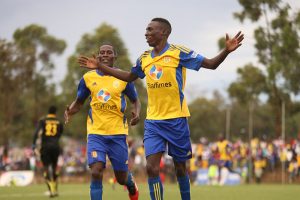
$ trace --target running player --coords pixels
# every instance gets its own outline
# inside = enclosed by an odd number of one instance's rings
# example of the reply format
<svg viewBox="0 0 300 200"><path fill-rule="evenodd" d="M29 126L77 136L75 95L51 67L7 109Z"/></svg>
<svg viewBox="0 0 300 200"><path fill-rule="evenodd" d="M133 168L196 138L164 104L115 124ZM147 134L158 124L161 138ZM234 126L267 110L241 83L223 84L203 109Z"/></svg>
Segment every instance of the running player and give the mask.
<svg viewBox="0 0 300 200"><path fill-rule="evenodd" d="M163 200L163 189L162 182L159 176L159 165L163 153L168 149L168 154L173 157L175 169L182 199L185 200L190 200L190 183L186 167L186 161L192 157L189 127L187 119L190 115L184 94L184 90L186 78L186 69L190 69L198 71L201 67L214 70L224 61L228 54L240 47L244 36L240 31L231 39L226 33L226 46L216 57L209 59L186 47L168 43L168 38L172 30L170 22L163 18L153 18L147 27L145 35L147 42L152 49L144 52L137 60L136 64L132 67L131 72L128 72L107 67L104 63L99 62L95 59L83 56L79 57L78 61L81 66L92 69L97 68L104 72L122 80L130 82L140 78L146 77L146 84L148 96L147 117L145 121L144 144L147 164L146 165L150 195L152 200Z"/></svg>
<svg viewBox="0 0 300 200"><path fill-rule="evenodd" d="M57 165L58 159L60 152L59 140L63 132L63 127L62 123L58 120L56 116L56 112L57 108L54 106L50 106L49 111L48 109L48 114L45 118L41 119L36 130L34 134L33 143L32 147L34 152L36 152L37 142L38 138L41 137L41 147L40 152L41 160L43 165L44 177L46 181L47 186L50 193L50 197L58 196L57 183L58 172L57 171Z"/></svg>
<svg viewBox="0 0 300 200"><path fill-rule="evenodd" d="M65 120L67 124L71 116L78 112L88 97L90 97L90 108L87 121L87 144L88 164L91 169L91 177L90 194L91 200L98 200L102 199L102 184L103 174L106 164L106 155L110 159L118 183L127 187L130 200L138 200L139 192L132 175L128 170L128 148L126 138L128 131L128 126L126 118L124 114L126 107L125 95L129 98L134 107L132 112L133 116L130 122L131 125L135 125L139 122L140 104L134 84L125 82L104 73L99 70L94 70L86 73L80 81L78 88L77 97L70 106L65 110ZM102 45L99 50L99 62L104 63L108 66L117 69L113 66L116 56L115 50L112 45Z"/></svg>

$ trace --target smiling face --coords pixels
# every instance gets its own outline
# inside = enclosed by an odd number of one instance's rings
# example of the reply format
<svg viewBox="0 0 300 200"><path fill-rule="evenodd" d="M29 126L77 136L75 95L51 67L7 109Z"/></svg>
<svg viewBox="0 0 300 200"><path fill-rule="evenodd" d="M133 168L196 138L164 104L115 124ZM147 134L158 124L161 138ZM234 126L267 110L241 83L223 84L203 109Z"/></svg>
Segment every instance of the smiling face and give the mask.
<svg viewBox="0 0 300 200"><path fill-rule="evenodd" d="M145 38L146 36L147 44L148 42L149 46L154 47L158 45L165 39L167 39L165 32L165 27L159 22L155 21L151 21L148 25L146 29Z"/></svg>
<svg viewBox="0 0 300 200"><path fill-rule="evenodd" d="M101 47L100 45L99 51L98 58L100 62L110 67L113 67L114 62L116 57L115 52L113 46L109 45L102 45Z"/></svg>

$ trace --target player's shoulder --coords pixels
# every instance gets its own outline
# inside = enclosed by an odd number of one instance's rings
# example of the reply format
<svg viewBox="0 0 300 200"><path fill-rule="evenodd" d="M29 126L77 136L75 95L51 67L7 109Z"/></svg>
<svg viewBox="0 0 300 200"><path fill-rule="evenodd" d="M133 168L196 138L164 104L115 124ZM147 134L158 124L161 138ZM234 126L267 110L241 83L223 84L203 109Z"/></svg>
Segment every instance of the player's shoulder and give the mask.
<svg viewBox="0 0 300 200"><path fill-rule="evenodd" d="M170 44L169 51L173 51L177 50L181 51L185 53L190 53L191 49L183 45L174 44Z"/></svg>
<svg viewBox="0 0 300 200"><path fill-rule="evenodd" d="M83 78L90 77L91 76L95 76L93 75L97 74L96 68L95 70L91 70L87 72L83 75Z"/></svg>
<svg viewBox="0 0 300 200"><path fill-rule="evenodd" d="M41 123L43 123L47 118L47 116L43 116L41 117L40 117L38 121Z"/></svg>
<svg viewBox="0 0 300 200"><path fill-rule="evenodd" d="M90 70L83 75L91 75L96 73L96 69L92 70Z"/></svg>
<svg viewBox="0 0 300 200"><path fill-rule="evenodd" d="M141 59L145 58L151 54L152 49L149 49L145 51L140 55L141 56L137 59L139 60L143 60Z"/></svg>

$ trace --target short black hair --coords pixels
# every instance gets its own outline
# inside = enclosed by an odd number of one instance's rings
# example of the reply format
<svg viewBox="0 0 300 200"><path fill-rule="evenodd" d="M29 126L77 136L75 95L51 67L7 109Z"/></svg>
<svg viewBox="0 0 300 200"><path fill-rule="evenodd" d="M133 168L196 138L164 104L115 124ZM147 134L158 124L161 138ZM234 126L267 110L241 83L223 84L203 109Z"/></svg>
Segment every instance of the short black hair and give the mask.
<svg viewBox="0 0 300 200"><path fill-rule="evenodd" d="M111 46L113 49L114 55L117 56L117 52L113 44L109 41L105 41L101 43L99 47L99 51L100 49L100 47L106 45Z"/></svg>
<svg viewBox="0 0 300 200"><path fill-rule="evenodd" d="M48 113L51 114L56 114L57 109L56 106L53 105L49 107Z"/></svg>
<svg viewBox="0 0 300 200"><path fill-rule="evenodd" d="M158 17L155 18L154 18L150 21L154 21L162 23L165 25L166 25L166 27L169 33L168 34L169 36L172 31L172 27L170 23L167 19Z"/></svg>

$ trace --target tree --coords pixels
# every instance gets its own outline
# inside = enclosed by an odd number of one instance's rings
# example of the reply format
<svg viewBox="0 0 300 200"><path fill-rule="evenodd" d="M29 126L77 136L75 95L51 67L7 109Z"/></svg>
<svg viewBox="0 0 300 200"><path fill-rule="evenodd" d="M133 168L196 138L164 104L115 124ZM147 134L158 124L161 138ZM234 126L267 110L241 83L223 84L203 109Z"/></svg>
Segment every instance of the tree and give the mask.
<svg viewBox="0 0 300 200"><path fill-rule="evenodd" d="M221 97L219 93L215 91L213 99L207 99L203 97L199 97L189 104L189 108L191 115L189 119L191 137L194 142L198 142L201 137L206 137L210 139L216 138L221 133L225 133L225 103L223 97Z"/></svg>
<svg viewBox="0 0 300 200"><path fill-rule="evenodd" d="M265 80L266 80L264 75L260 69L255 67L251 64L248 64L242 68L238 68L237 72L238 74L238 78L236 82L231 83L231 84L228 89L229 94L230 96L233 100L237 100L237 102L233 104L240 106L239 105L239 104L244 107L247 107L248 112L248 116L244 122L248 122L248 133L249 139L253 137L253 133L254 125L253 123L254 119L253 114L255 107L258 107L258 102L259 102L257 97L265 91Z"/></svg>
<svg viewBox="0 0 300 200"><path fill-rule="evenodd" d="M238 68L237 72L238 74L238 78L235 82L231 83L228 89L228 90L230 97L237 99L241 104L249 104L250 101L256 101L258 96L264 92L266 91L266 86L265 88L266 80L265 76L263 73L259 68L255 67L251 64L248 64L242 68Z"/></svg>
<svg viewBox="0 0 300 200"><path fill-rule="evenodd" d="M17 29L14 34L14 39L11 43L1 39L0 46L1 61L0 72L0 87L2 92L0 95L1 104L0 117L1 121L0 128L0 133L3 144L8 145L9 141L8 135L13 138L15 143L17 137L21 135L21 138L28 141L32 140L31 133L32 135L34 127L40 116L46 112L50 103L55 102L55 86L48 81L51 75L54 65L51 58L53 54L61 54L66 46L65 42L54 37L48 34L46 29L38 25L30 25L22 29Z"/></svg>
<svg viewBox="0 0 300 200"><path fill-rule="evenodd" d="M77 62L77 57L80 55L85 55L90 56L98 54L98 49L102 43L108 43L112 44L117 52L117 59L115 65L122 69L129 70L132 65L129 59L128 53L125 47L124 43L120 37L118 31L113 27L105 23L104 23L97 27L94 32L90 34L88 33L83 35L77 46L74 54L69 58L68 63L68 70L67 75L62 83L63 92L62 96L62 100L65 104L65 105L73 101L76 96L77 86L80 79L87 70L80 68ZM67 128L67 132L78 137L85 137L86 129L86 118L88 110L87 104L84 108L84 111L79 112L71 121L69 126ZM141 81L137 80L135 83L142 105L142 110L141 119L145 117L146 92L144 87ZM132 128L132 132L136 135L143 135L143 120L141 120L139 124L136 127ZM129 115L128 108L126 115ZM80 126L74 126L76 125L80 124Z"/></svg>
<svg viewBox="0 0 300 200"><path fill-rule="evenodd" d="M279 0L238 0L243 10L234 14L234 16L242 22L247 18L253 22L259 22L257 29L255 29L254 34L256 41L255 46L257 53L259 63L265 67L266 86L266 90L268 97L268 101L272 107L275 118L275 122L276 126L275 130L277 137L281 132L281 106L283 102L287 103L291 101L291 94L298 95L300 90L300 71L298 65L300 61L299 31L300 23L300 11L293 11L289 5Z"/></svg>

